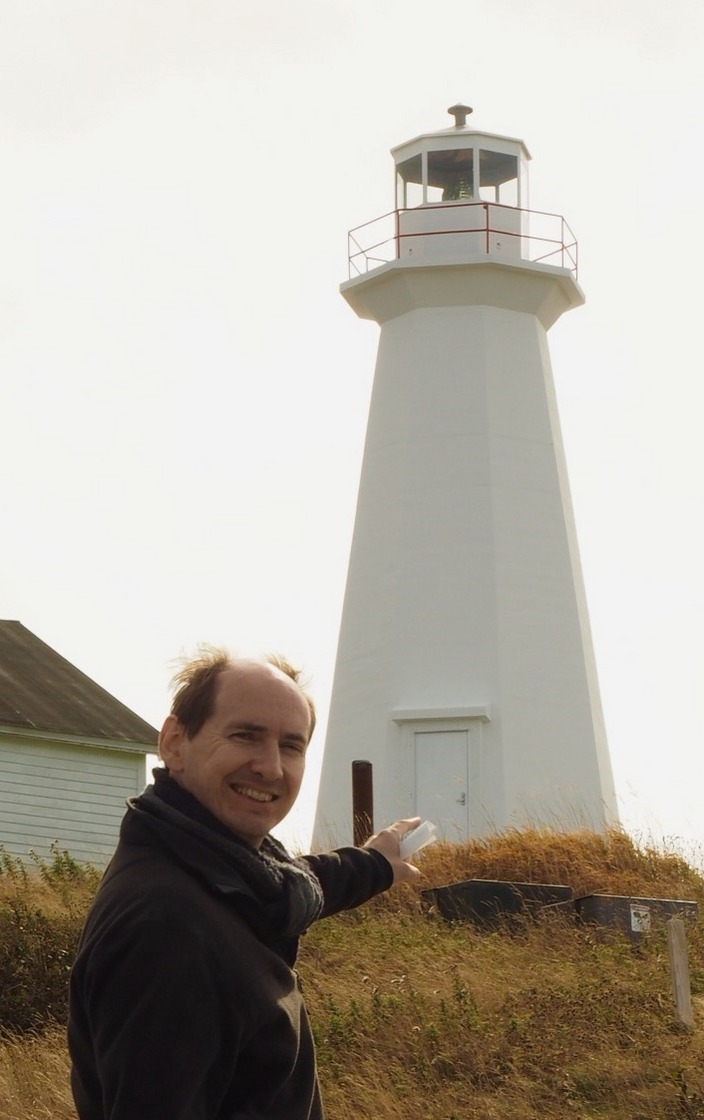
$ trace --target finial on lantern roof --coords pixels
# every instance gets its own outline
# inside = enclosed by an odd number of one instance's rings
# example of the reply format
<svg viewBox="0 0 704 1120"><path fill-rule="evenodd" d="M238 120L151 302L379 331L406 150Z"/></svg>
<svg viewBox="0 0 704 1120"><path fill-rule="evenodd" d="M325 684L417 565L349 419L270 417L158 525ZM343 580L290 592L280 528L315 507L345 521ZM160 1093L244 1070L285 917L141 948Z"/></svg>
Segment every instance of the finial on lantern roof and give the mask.
<svg viewBox="0 0 704 1120"><path fill-rule="evenodd" d="M455 127L459 129L465 127L467 116L473 112L472 108L468 106L460 104L456 104L448 109L448 113L454 116L455 120Z"/></svg>

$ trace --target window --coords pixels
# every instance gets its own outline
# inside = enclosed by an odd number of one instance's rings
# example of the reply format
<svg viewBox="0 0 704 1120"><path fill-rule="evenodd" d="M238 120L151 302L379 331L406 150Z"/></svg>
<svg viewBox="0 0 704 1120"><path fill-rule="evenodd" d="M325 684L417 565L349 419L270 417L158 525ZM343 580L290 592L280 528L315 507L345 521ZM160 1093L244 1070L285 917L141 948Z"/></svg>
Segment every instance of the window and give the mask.
<svg viewBox="0 0 704 1120"><path fill-rule="evenodd" d="M474 154L472 149L458 149L446 151L428 151L428 179L427 202L471 201L474 196Z"/></svg>

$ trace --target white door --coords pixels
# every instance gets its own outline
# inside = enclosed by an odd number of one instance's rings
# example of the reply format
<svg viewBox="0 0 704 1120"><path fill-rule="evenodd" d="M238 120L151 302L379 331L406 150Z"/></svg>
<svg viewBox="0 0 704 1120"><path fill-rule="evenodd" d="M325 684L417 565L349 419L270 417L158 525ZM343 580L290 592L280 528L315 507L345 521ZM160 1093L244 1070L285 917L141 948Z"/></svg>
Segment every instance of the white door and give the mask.
<svg viewBox="0 0 704 1120"><path fill-rule="evenodd" d="M441 835L449 841L460 841L468 838L469 832L469 730L414 731L415 772L415 803L417 815L436 824Z"/></svg>

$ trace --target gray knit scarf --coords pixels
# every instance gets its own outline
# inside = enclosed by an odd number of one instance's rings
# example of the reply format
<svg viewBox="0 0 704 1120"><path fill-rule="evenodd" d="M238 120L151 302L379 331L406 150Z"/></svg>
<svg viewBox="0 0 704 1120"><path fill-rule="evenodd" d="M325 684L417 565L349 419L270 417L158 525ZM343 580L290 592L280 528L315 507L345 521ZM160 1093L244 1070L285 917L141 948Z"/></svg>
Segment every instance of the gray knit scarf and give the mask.
<svg viewBox="0 0 704 1120"><path fill-rule="evenodd" d="M130 803L132 808L170 823L181 831L198 837L221 855L235 871L254 897L244 916L267 941L286 940L299 937L320 915L324 901L320 883L305 860L292 857L280 842L270 836L265 837L260 848L256 849L234 835L190 794L176 783L164 769L154 769L155 782Z"/></svg>

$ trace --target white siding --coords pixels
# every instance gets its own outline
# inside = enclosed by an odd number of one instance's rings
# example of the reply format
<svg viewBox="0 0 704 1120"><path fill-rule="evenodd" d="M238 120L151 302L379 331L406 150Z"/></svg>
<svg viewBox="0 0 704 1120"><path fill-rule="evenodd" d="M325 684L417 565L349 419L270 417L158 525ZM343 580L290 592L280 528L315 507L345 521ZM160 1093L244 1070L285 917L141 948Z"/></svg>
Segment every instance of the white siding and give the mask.
<svg viewBox="0 0 704 1120"><path fill-rule="evenodd" d="M101 748L85 745L7 739L0 742L0 843L10 854L26 858L31 848L43 857L48 856L52 842L78 860L104 867L115 847L126 798L140 793L145 784L145 756L134 751Z"/></svg>

